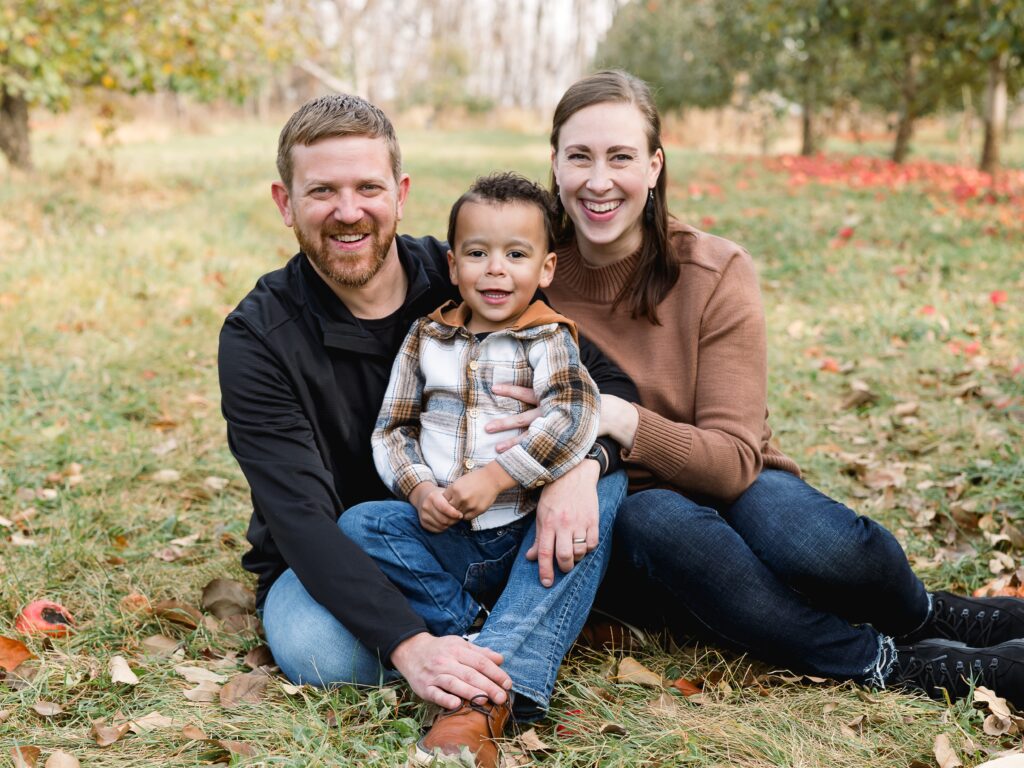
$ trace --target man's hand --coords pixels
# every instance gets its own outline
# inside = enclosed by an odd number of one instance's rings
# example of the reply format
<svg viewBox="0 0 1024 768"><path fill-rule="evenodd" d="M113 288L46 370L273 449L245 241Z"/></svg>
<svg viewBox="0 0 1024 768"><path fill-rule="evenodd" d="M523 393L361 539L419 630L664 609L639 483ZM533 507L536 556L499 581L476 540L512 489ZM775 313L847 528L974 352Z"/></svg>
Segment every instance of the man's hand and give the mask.
<svg viewBox="0 0 1024 768"><path fill-rule="evenodd" d="M500 492L516 485L515 480L494 460L483 467L461 476L444 490L444 497L455 508L462 513L463 519L470 520L487 511L492 505Z"/></svg>
<svg viewBox="0 0 1024 768"><path fill-rule="evenodd" d="M525 431L534 420L542 415L540 408L534 407L521 413L495 419L487 423L484 428L487 433L491 433L515 430L516 435L496 444L496 453L502 453L518 443ZM538 402L537 396L533 388L509 384L494 384L493 389L494 394L512 398L520 401L527 405L536 406Z"/></svg>
<svg viewBox="0 0 1024 768"><path fill-rule="evenodd" d="M498 666L504 661L501 655L487 648L473 645L462 638L454 636L434 637L425 631L403 641L392 652L391 661L408 682L413 691L423 699L448 709L458 708L461 699L468 700L481 693L497 704L503 703L512 684L511 678Z"/></svg>
<svg viewBox="0 0 1024 768"><path fill-rule="evenodd" d="M556 559L562 572L569 572L576 562L597 546L599 534L599 520L596 487L601 469L596 461L585 460L542 490L536 514L536 539L526 554L527 559L538 561L540 581L545 586L552 586L554 577L552 557Z"/></svg>
<svg viewBox="0 0 1024 768"><path fill-rule="evenodd" d="M445 491L432 482L424 481L415 486L409 497L409 501L417 510L419 519L423 528L428 531L434 533L442 532L455 523L463 519L463 514L449 502L445 495Z"/></svg>

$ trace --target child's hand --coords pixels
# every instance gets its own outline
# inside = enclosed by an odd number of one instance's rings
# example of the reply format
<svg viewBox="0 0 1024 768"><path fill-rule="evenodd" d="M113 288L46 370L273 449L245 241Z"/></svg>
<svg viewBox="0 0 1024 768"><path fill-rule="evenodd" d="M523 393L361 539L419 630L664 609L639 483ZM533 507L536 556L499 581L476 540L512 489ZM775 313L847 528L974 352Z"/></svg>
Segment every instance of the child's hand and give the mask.
<svg viewBox="0 0 1024 768"><path fill-rule="evenodd" d="M409 501L416 507L422 527L426 530L433 533L439 533L445 530L455 523L463 519L462 513L451 504L445 496L445 492L434 483L425 481L417 485L410 494Z"/></svg>
<svg viewBox="0 0 1024 768"><path fill-rule="evenodd" d="M463 519L470 520L485 512L490 508L501 491L514 486L515 482L496 461L492 461L482 468L468 473L462 476L444 490L444 497L456 508L462 512Z"/></svg>

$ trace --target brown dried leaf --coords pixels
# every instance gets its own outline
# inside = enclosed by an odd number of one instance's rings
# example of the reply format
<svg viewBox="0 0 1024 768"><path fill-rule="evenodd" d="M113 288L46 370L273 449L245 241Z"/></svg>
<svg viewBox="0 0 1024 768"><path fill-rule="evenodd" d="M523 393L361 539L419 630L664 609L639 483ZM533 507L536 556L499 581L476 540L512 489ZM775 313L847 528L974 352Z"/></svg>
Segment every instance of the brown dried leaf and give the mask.
<svg viewBox="0 0 1024 768"><path fill-rule="evenodd" d="M112 682L125 684L131 686L138 685L139 679L130 668L126 659L118 654L110 658L109 667L109 671Z"/></svg>
<svg viewBox="0 0 1024 768"><path fill-rule="evenodd" d="M132 720L129 724L129 728L132 732L137 734L144 733L159 729L173 728L177 726L177 722L171 718L163 715L157 711L153 711L142 717Z"/></svg>
<svg viewBox="0 0 1024 768"><path fill-rule="evenodd" d="M141 644L147 655L154 656L169 656L176 650L179 644L176 640L161 634L150 636L142 640Z"/></svg>
<svg viewBox="0 0 1024 768"><path fill-rule="evenodd" d="M195 688L187 690L183 694L187 699L196 703L207 703L217 701L219 697L221 688L219 684L209 681L201 681Z"/></svg>
<svg viewBox="0 0 1024 768"><path fill-rule="evenodd" d="M154 483L167 485L175 483L179 481L182 475L177 470L171 469L162 469L155 472L151 475L151 479Z"/></svg>
<svg viewBox="0 0 1024 768"><path fill-rule="evenodd" d="M15 669L28 659L35 657L21 641L11 638L0 636L0 667L9 672Z"/></svg>
<svg viewBox="0 0 1024 768"><path fill-rule="evenodd" d="M939 768L958 768L963 765L952 747L949 738L946 734L940 734L935 737L933 751Z"/></svg>
<svg viewBox="0 0 1024 768"><path fill-rule="evenodd" d="M113 726L106 725L105 720L101 719L92 722L91 730L96 743L101 747L106 747L111 745L120 740L129 731L130 723L126 722Z"/></svg>
<svg viewBox="0 0 1024 768"><path fill-rule="evenodd" d="M259 703L263 700L269 680L268 675L261 671L255 671L236 675L229 680L220 691L220 703L226 708L233 708L244 702L251 703Z"/></svg>
<svg viewBox="0 0 1024 768"><path fill-rule="evenodd" d="M80 761L74 756L61 750L57 750L51 754L44 764L44 768L80 768Z"/></svg>
<svg viewBox="0 0 1024 768"><path fill-rule="evenodd" d="M231 754L235 754L247 757L251 757L256 755L256 749L251 745L245 742L230 740L216 740L215 743Z"/></svg>
<svg viewBox="0 0 1024 768"><path fill-rule="evenodd" d="M46 718L53 717L61 714L65 711L62 706L54 702L41 700L32 705L32 709L39 715Z"/></svg>
<svg viewBox="0 0 1024 768"><path fill-rule="evenodd" d="M149 600L145 595L138 593L130 593L122 598L119 604L122 611L128 614L149 614L153 611Z"/></svg>
<svg viewBox="0 0 1024 768"><path fill-rule="evenodd" d="M627 683L656 688L661 688L663 684L661 676L653 672L632 657L627 656L620 661L617 675L613 678L616 682Z"/></svg>
<svg viewBox="0 0 1024 768"><path fill-rule="evenodd" d="M905 471L902 467L893 465L894 466L872 468L864 472L860 479L865 486L873 490L883 490L887 488L903 488L906 484L906 476Z"/></svg>
<svg viewBox="0 0 1024 768"><path fill-rule="evenodd" d="M265 643L248 650L242 662L253 669L263 666L274 666L276 662L273 657L270 649Z"/></svg>
<svg viewBox="0 0 1024 768"><path fill-rule="evenodd" d="M12 714L12 710L0 710L0 724L6 721L10 716Z"/></svg>
<svg viewBox="0 0 1024 768"><path fill-rule="evenodd" d="M629 734L626 728L620 724L612 722L607 722L602 724L599 730L599 734L625 736Z"/></svg>
<svg viewBox="0 0 1024 768"><path fill-rule="evenodd" d="M1024 768L1024 754L1019 753L1005 754L992 760L977 765L976 768Z"/></svg>
<svg viewBox="0 0 1024 768"><path fill-rule="evenodd" d="M203 590L201 603L201 607L221 619L238 614L251 614L255 612L255 595L252 591L236 580L221 578L217 578L209 582Z"/></svg>
<svg viewBox="0 0 1024 768"><path fill-rule="evenodd" d="M182 736L187 739L192 740L207 740L207 735L200 727L193 724L188 724L182 728Z"/></svg>
<svg viewBox="0 0 1024 768"><path fill-rule="evenodd" d="M866 715L860 715L852 720L840 724L840 731L846 736L852 738L860 738L863 734L863 729L866 719Z"/></svg>
<svg viewBox="0 0 1024 768"><path fill-rule="evenodd" d="M522 748L528 752L535 753L543 753L551 751L551 747L541 740L537 734L536 729L532 727L518 737L518 742Z"/></svg>
<svg viewBox="0 0 1024 768"><path fill-rule="evenodd" d="M977 686L974 691L974 702L976 706L980 704L988 708L989 712L1002 718L1009 719L1011 715L1006 699L999 696L989 688L982 686Z"/></svg>
<svg viewBox="0 0 1024 768"><path fill-rule="evenodd" d="M178 600L165 600L154 604L152 608L155 615L190 629L196 629L203 620L203 615L195 608Z"/></svg>
<svg viewBox="0 0 1024 768"><path fill-rule="evenodd" d="M227 676L217 673L205 668L187 665L179 665L174 667L174 671L183 677L189 682L194 683L208 682L219 683L223 683L228 680Z"/></svg>
<svg viewBox="0 0 1024 768"><path fill-rule="evenodd" d="M994 713L987 715L983 723L983 731L987 734L993 736L1000 736L1009 733L1011 729L1012 722L1009 717L1003 717Z"/></svg>
<svg viewBox="0 0 1024 768"><path fill-rule="evenodd" d="M16 746L11 748L10 753L13 762L14 768L35 768L41 752L39 748L32 746Z"/></svg>

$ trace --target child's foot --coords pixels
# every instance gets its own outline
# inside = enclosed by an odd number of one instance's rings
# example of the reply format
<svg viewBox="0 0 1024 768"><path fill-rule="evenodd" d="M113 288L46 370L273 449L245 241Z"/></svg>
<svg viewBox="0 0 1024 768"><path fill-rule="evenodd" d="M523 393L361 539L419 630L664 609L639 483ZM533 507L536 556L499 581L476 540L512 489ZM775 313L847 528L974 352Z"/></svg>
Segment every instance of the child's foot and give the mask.
<svg viewBox="0 0 1024 768"><path fill-rule="evenodd" d="M458 708L442 712L438 715L429 731L411 750L407 766L411 767L441 765L458 760L466 752L473 756L477 768L497 768L499 752L495 739L500 738L509 719L511 708L511 696L503 705L496 705L481 693L468 701L464 700Z"/></svg>

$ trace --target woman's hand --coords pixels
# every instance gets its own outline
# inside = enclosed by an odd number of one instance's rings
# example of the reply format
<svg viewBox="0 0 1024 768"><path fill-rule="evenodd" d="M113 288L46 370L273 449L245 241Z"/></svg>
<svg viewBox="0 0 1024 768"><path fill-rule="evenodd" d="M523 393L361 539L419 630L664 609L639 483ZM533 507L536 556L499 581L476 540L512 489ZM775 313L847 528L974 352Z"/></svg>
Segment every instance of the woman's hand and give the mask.
<svg viewBox="0 0 1024 768"><path fill-rule="evenodd" d="M501 453L516 445L522 437L523 432L518 431L526 429L537 418L541 415L541 410L535 407L520 413L502 417L488 422L484 427L486 432L490 433L517 430L516 435L497 444L496 451ZM493 389L494 394L515 399L527 405L536 406L538 401L536 394L532 388L509 384L494 384Z"/></svg>
<svg viewBox="0 0 1024 768"><path fill-rule="evenodd" d="M626 452L632 448L639 422L639 413L633 404L614 395L601 394L601 409L599 430L598 435L612 437Z"/></svg>
<svg viewBox="0 0 1024 768"><path fill-rule="evenodd" d="M596 488L600 470L597 461L585 460L542 490L536 513L536 538L526 554L527 559L537 561L540 581L544 587L552 586L554 578L553 558L562 572L567 573L573 568L575 562L597 547L599 538L599 514Z"/></svg>

